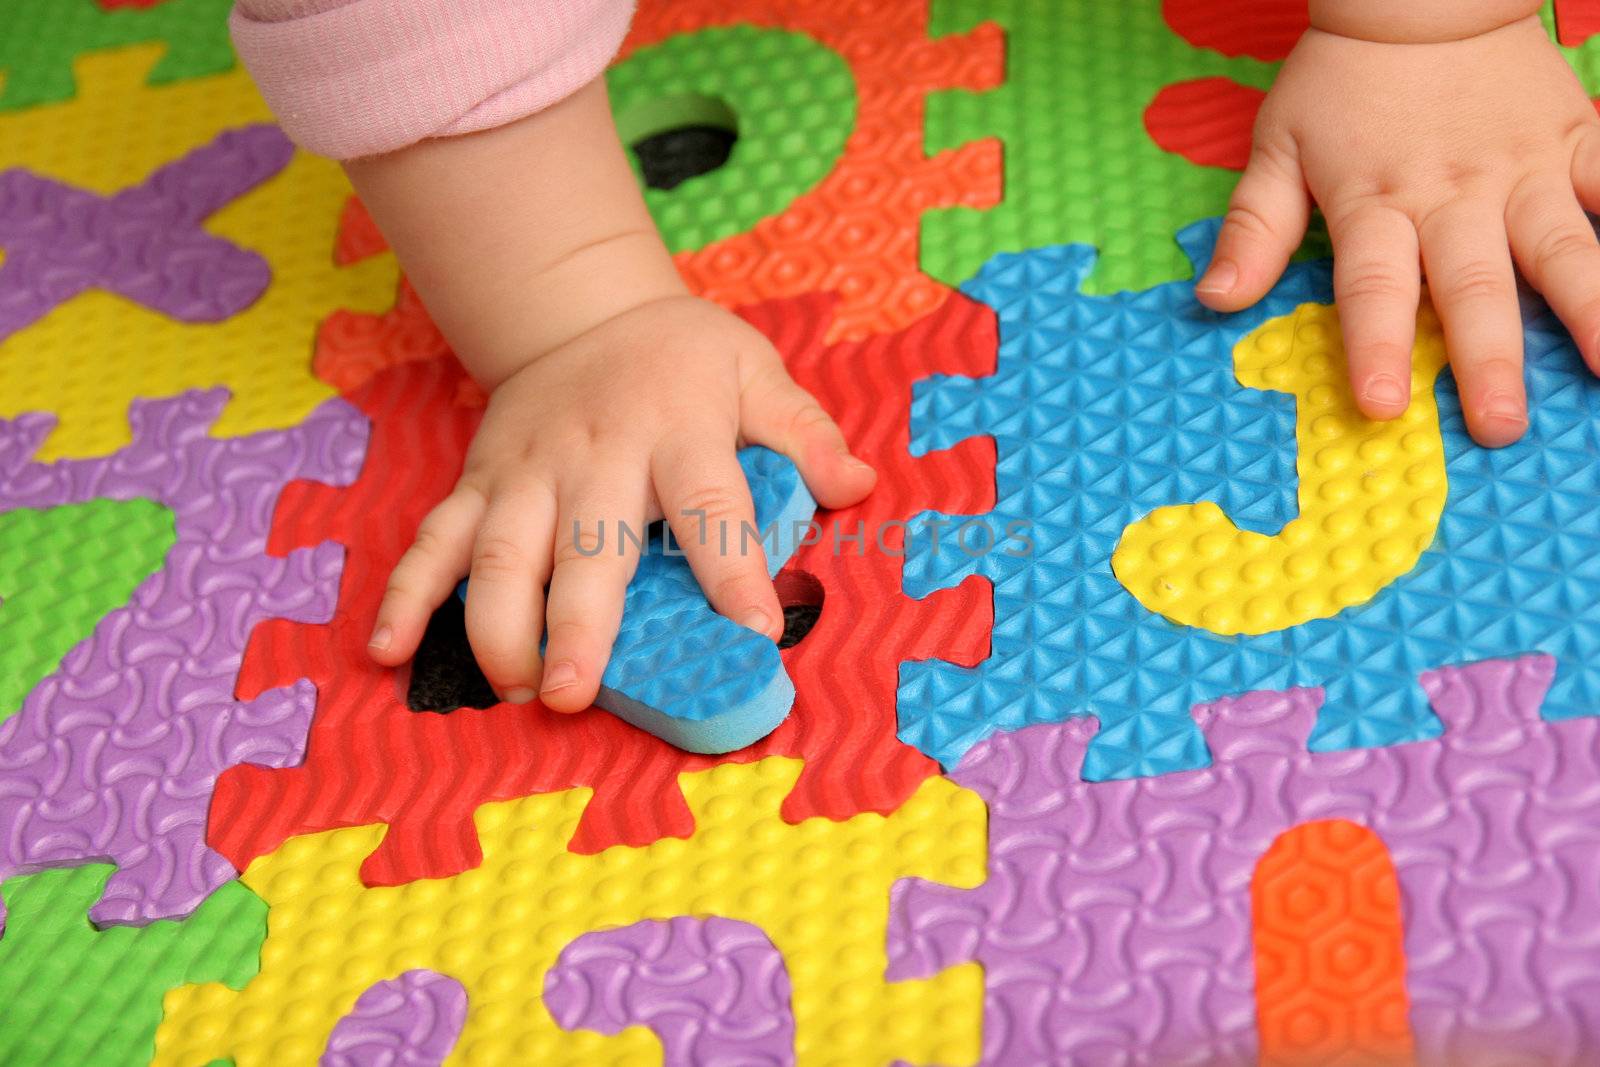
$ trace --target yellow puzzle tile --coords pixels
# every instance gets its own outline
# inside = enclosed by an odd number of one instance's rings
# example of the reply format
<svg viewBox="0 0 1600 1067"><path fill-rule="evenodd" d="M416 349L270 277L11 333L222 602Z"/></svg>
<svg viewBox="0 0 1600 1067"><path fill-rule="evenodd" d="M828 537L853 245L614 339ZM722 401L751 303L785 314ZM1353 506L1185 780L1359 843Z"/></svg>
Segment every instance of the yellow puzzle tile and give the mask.
<svg viewBox="0 0 1600 1067"><path fill-rule="evenodd" d="M587 931L682 915L727 917L760 926L782 953L791 981L797 1057L801 1064L972 1063L979 1056L984 979L976 963L954 968L928 980L885 983L889 886L909 875L971 888L985 873L986 809L977 794L932 777L894 814L786 824L778 810L801 770L799 761L777 757L680 776L697 828L693 837L578 856L566 847L592 791L580 789L485 805L475 815L484 854L482 866L452 878L373 888L360 885L357 868L386 832L378 825L293 838L249 866L242 880L269 903L268 929L259 975L238 992L218 984L190 985L167 993L154 1064L185 1067L231 1056L238 1067L284 1067L315 1062L334 1026L368 986L415 968L430 969L456 978L468 990L468 1017L450 1064L660 1063L662 1050L654 1034L636 1026L613 1036L561 1030L542 1003L545 975L565 946Z"/></svg>
<svg viewBox="0 0 1600 1067"><path fill-rule="evenodd" d="M1228 635L1268 633L1330 616L1367 600L1413 568L1435 536L1447 494L1445 459L1433 386L1445 362L1445 348L1437 317L1425 302L1418 313L1416 342L1412 352L1411 403L1405 415L1390 421L1367 420L1356 408L1334 307L1309 303L1261 325L1233 349L1237 379L1247 387L1291 393L1295 397L1299 515L1272 536L1239 529L1214 502L1163 507L1127 527L1111 560L1116 579L1147 608L1177 623Z"/></svg>
<svg viewBox="0 0 1600 1067"><path fill-rule="evenodd" d="M0 419L38 410L57 412L60 424L41 449L41 459L109 453L129 441L126 410L134 397L171 395L191 388L228 386L234 397L212 431L221 437L295 425L334 391L310 372L317 324L338 308L377 313L393 305L398 269L388 253L344 268L334 265L332 251L341 208L351 189L338 164L298 151L284 170L203 222L204 230L263 256L272 268L272 283L254 305L220 323L182 323L109 293L93 291L74 297L0 343ZM164 45L150 44L86 54L75 65L79 94L73 101L0 115L0 170L21 166L48 178L107 195L143 181L150 172L208 142L225 130L272 119L244 70L157 86L143 84Z"/></svg>

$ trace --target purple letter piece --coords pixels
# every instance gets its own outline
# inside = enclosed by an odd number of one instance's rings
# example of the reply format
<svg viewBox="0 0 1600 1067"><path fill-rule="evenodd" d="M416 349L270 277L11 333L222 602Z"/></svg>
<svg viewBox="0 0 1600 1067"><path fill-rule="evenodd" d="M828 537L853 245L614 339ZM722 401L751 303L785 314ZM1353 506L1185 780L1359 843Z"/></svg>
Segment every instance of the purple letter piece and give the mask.
<svg viewBox="0 0 1600 1067"><path fill-rule="evenodd" d="M184 322L220 322L252 304L270 282L270 267L264 259L200 228L207 217L286 167L294 148L278 127L262 124L224 132L208 144L153 172L145 181L106 198L17 168L0 172L0 245L6 256L0 267L0 341L37 320L61 303L91 288L105 289Z"/></svg>
<svg viewBox="0 0 1600 1067"><path fill-rule="evenodd" d="M140 584L127 605L107 615L26 698L19 712L0 725L0 877L95 861L119 865L90 915L95 922L133 924L188 915L208 894L237 872L204 842L208 810L217 775L238 762L290 767L301 759L317 694L308 680L240 704L233 693L248 634L257 622L274 617L317 623L332 618L343 561L343 547L331 543L273 558L265 553L275 502L287 481L304 478L344 486L356 477L364 456L368 426L365 417L342 400L327 401L296 427L223 440L207 435L229 395L215 388L131 405L132 442L111 456L38 464L30 459L54 421L44 414L0 422L0 510L51 507L99 498L156 500L174 512L177 538L161 569Z"/></svg>
<svg viewBox="0 0 1600 1067"><path fill-rule="evenodd" d="M585 934L568 945L546 977L545 1004L561 1027L615 1034L630 1025L643 1025L654 1031L664 1046L664 1067L780 1067L794 1063L794 1030L789 977L781 955L761 929L746 923L718 917L704 918L679 917L664 921L642 921L624 928Z"/></svg>
<svg viewBox="0 0 1600 1067"><path fill-rule="evenodd" d="M437 1067L451 1053L464 1025L468 1003L467 992L457 980L432 971L419 969L405 972L396 978L374 984L360 996L351 1011L336 1024L319 1061L321 1067Z"/></svg>
<svg viewBox="0 0 1600 1067"><path fill-rule="evenodd" d="M1079 768L1097 724L1086 719L1036 726L985 740L964 758L952 777L983 794L990 807L990 865L986 884L964 891L911 879L894 886L889 936L890 980L925 976L967 960L981 961L986 975L984 1063L1256 1064L1250 883L1257 861L1282 831L1311 820L1346 819L1373 829L1389 848L1402 891L1410 1017L1419 1063L1458 1066L1489 1063L1594 1064L1600 1052L1600 718L1545 721L1539 712L1556 667L1550 655L1532 655L1428 672L1421 682L1446 731L1436 739L1382 748L1311 753L1305 747L1322 699L1321 691L1260 692L1200 705L1194 710L1214 760L1206 769L1135 780L1083 782Z"/></svg>

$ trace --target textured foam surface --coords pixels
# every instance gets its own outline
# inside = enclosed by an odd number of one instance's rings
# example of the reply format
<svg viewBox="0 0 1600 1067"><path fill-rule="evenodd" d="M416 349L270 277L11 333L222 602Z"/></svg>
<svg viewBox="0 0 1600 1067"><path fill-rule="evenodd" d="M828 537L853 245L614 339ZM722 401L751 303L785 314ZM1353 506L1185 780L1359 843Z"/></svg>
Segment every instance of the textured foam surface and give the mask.
<svg viewBox="0 0 1600 1067"><path fill-rule="evenodd" d="M1237 379L1247 388L1290 393L1295 399L1299 514L1272 535L1239 529L1215 503L1165 505L1125 528L1111 561L1117 580L1147 608L1179 624L1223 634L1264 634L1333 615L1364 602L1412 569L1435 535L1446 496L1445 465L1433 382L1445 364L1444 336L1430 307L1420 312L1411 360L1410 402L1405 414L1391 421L1360 418L1349 382L1337 315L1332 306L1308 304L1263 325L1239 342L1232 355Z"/></svg>
<svg viewBox="0 0 1600 1067"><path fill-rule="evenodd" d="M147 500L96 500L46 509L18 509L0 514L0 722L17 711L24 697L104 615L127 600L137 586L157 568L175 539L172 511Z"/></svg>
<svg viewBox="0 0 1600 1067"><path fill-rule="evenodd" d="M1164 152L1145 134L1140 120L1146 106L1164 85L1201 76L1223 76L1264 89L1273 71L1262 64L1196 49L1167 27L1157 3L1077 3L1066 15L1059 0L933 0L932 34L963 32L991 19L1005 29L1007 46L1005 83L992 91L939 93L930 98L926 115L927 148L930 152L990 135L1004 141L1004 199L986 210L942 209L924 217L921 263L931 275L955 285L974 275L993 254L1072 242L1099 248L1101 258L1086 286L1094 293L1143 288L1187 275L1187 262L1166 240L1172 232L1195 219L1217 214L1226 203L1235 177Z"/></svg>
<svg viewBox="0 0 1600 1067"><path fill-rule="evenodd" d="M152 86L228 70L236 63L225 24L231 0L161 0L160 5L124 0L123 8L146 7L152 10L108 10L117 5L103 0L35 0L9 0L0 12L0 112L66 100L75 93L73 59L83 52L124 44L161 40L166 50L160 62L147 73Z"/></svg>
<svg viewBox="0 0 1600 1067"><path fill-rule="evenodd" d="M848 134L837 162L815 186L783 205L768 190L792 185L777 158L755 159L746 144L736 144L731 167L648 198L670 232L721 237L703 246L688 246L676 257L680 271L695 290L730 307L827 290L841 298L829 339L858 338L905 328L949 298L951 290L918 270L918 222L926 210L947 205L987 207L1000 200L1000 145L978 133L950 151L924 151L921 134L924 97L931 91L989 89L1000 83L1003 67L1001 35L991 26L930 41L926 0L863 3L858 0L678 0L643 5L635 17L614 78L624 79L635 55L655 45L678 60L666 82L672 92L712 96L738 90L726 103L738 111L741 98L767 106L808 101L793 114L751 116L760 129L772 124L799 141L804 129L816 129L817 153L828 154L840 133ZM854 126L822 132L822 122L849 121L843 107L817 108L820 87L769 85L760 97L745 96L744 83L774 77L758 48L712 52L711 47L737 37L700 33L680 45L671 36L738 24L805 34L844 58L854 83ZM763 216L743 233L723 237L730 193L739 201L738 217Z"/></svg>
<svg viewBox="0 0 1600 1067"><path fill-rule="evenodd" d="M387 254L342 267L331 256L341 208L351 190L337 164L299 152L273 176L249 189L240 170L209 168L194 175L195 160L234 159L238 137L218 141L218 135L272 120L244 70L153 86L143 82L163 52L159 44L83 54L75 63L79 94L69 102L0 115L0 172L19 167L47 181L109 198L154 176L165 222L205 220L203 245L223 241L270 265L271 283L250 306L218 322L186 322L106 291L89 290L0 341L0 419L35 410L56 413L59 427L43 444L42 459L105 454L129 441L125 414L134 398L170 396L191 388L227 387L232 399L214 427L218 437L292 427L334 393L310 372L309 357L317 325L336 308L372 313L392 305L396 284L395 262ZM186 307L208 272L180 255L176 272L144 263L136 273L149 298L164 307ZM284 146L276 131L252 130L243 136L266 154L241 153L258 179ZM175 3L128 15L140 19L184 7ZM117 236L119 256L145 247ZM37 300L38 295L7 293L0 302ZM51 276L23 280L47 285ZM144 202L141 218L156 207Z"/></svg>
<svg viewBox="0 0 1600 1067"><path fill-rule="evenodd" d="M833 169L855 124L855 83L844 57L804 34L740 25L675 35L636 51L610 69L605 77L619 132L625 144L709 115L728 114L739 137L727 162L683 189L645 189L645 200L671 252L693 250L748 229L763 218L781 213L793 199L809 191Z"/></svg>
<svg viewBox="0 0 1600 1067"><path fill-rule="evenodd" d="M0 340L35 322L59 304L90 288L104 289L157 312L188 322L217 322L240 312L261 296L272 276L266 260L200 230L201 221L283 169L293 154L293 147L277 126L261 125L228 132L160 169L138 184L105 199L16 168L0 173L0 245L6 252L0 268Z"/></svg>
<svg viewBox="0 0 1600 1067"><path fill-rule="evenodd" d="M221 441L208 435L227 397L219 390L135 404L128 416L135 434L131 444L109 457L42 464L28 460L52 425L49 416L33 415L0 424L0 512L100 500L152 500L172 510L177 535L161 569L139 585L130 602L106 615L0 728L0 877L109 859L119 865L90 914L99 923L140 923L187 914L237 871L203 841L212 787L221 770L244 761L281 766L300 760L315 694L307 681L236 700L235 682L246 639L256 622L273 617L320 621L332 615L343 550L331 543L277 557L265 552L272 505L287 481L303 477L336 484L350 481L359 468L366 437L366 421L343 401L330 401L296 429Z"/></svg>
<svg viewBox="0 0 1600 1067"><path fill-rule="evenodd" d="M1449 495L1437 534L1414 568L1359 607L1260 637L1227 637L1173 624L1145 610L1115 579L1110 558L1126 527L1162 505L1210 500L1243 529L1275 534L1294 518L1294 405L1287 396L1241 388L1233 378L1234 345L1265 319L1329 297L1327 263L1296 264L1256 309L1222 318L1199 306L1186 282L1102 298L1076 292L1093 258L1087 249L1069 246L998 258L968 288L996 307L1002 321L999 372L989 379L933 379L918 388L913 405L913 449L939 449L973 434L992 435L998 448L997 507L980 519L992 530L1030 523L1031 553L1006 540L984 555L962 549L955 516L936 549L926 519L914 527L904 577L913 596L979 573L994 579L996 617L991 656L975 670L911 663L901 671L901 736L952 767L968 747L991 732L1088 713L1104 723L1085 766L1092 780L1202 767L1206 754L1187 712L1196 703L1252 689L1325 684L1329 695L1311 745L1319 750L1417 740L1437 732L1415 678L1434 666L1532 650L1554 653L1562 662L1547 705L1553 719L1592 713L1600 696L1600 444L1596 431L1600 387L1551 313L1530 301L1524 322L1532 425L1523 441L1503 451L1471 444L1449 375L1437 387ZM1214 225L1187 230L1181 239L1200 256L1209 251ZM1337 553L1350 534L1335 527L1317 534L1326 552ZM1384 479L1409 466L1399 449L1374 467Z"/></svg>
<svg viewBox="0 0 1600 1067"><path fill-rule="evenodd" d="M695 824L676 783L679 772L707 765L606 714L559 715L537 704L442 716L414 714L403 705L404 678L371 662L364 649L389 570L405 549L422 515L451 488L479 412L461 400L464 377L452 360L417 360L404 340L381 352L352 348L351 381L369 378L350 398L373 421L373 438L362 477L346 491L291 486L279 506L271 548L278 553L330 539L349 546L337 616L327 625L267 624L257 629L240 675L241 697L308 677L318 687L318 707L304 765L280 771L238 767L219 780L209 840L240 867L295 834L374 822L390 825L380 847L361 868L364 882L383 885L458 873L480 862L472 811L483 802L585 785L595 790L570 846L581 852L690 834ZM916 602L900 593L899 524L933 501L956 510L992 507L993 446L974 440L941 454L917 458L908 454L908 405L875 400L877 396L909 397L912 381L931 373L978 374L993 370L996 339L993 315L959 295L911 330L861 343L824 344L831 302L821 296L749 309L748 317L772 337L797 377L835 413L855 450L879 470L879 485L862 504L827 516L844 534L800 549L786 573L810 575L822 586L821 614L811 633L782 657L797 691L794 713L770 738L728 758L747 762L772 753L802 757L804 772L782 808L786 820L893 811L934 768L932 762L896 739L893 700L900 661L935 656L972 665L988 651L989 598L979 579ZM870 528L889 548L879 552L868 533L852 546L842 538ZM373 378L372 367L397 362Z"/></svg>
<svg viewBox="0 0 1600 1067"><path fill-rule="evenodd" d="M268 902L268 931L258 976L239 993L211 983L169 993L154 1064L185 1065L231 1055L238 1067L303 1062L316 1054L337 1021L371 983L399 970L426 968L453 977L467 989L468 1013L455 1055L463 1063L593 1064L649 1055L656 1045L643 1029L630 1028L612 1037L563 1030L534 996L564 947L590 930L685 914L716 915L758 926L771 938L790 970L796 1054L822 1062L971 1062L977 1056L980 973L960 968L926 981L885 983L884 931L892 880L913 875L955 885L976 885L982 866L985 811L975 795L933 778L892 815L787 824L778 809L800 770L796 761L775 758L683 776L682 786L697 819L695 836L580 858L565 849L589 796L583 789L484 806L475 816L484 848L483 866L450 879L376 888L363 887L357 869L384 831L372 826L298 837L250 865L242 879ZM286 1031L273 1024L284 1017L296 1020Z"/></svg>
<svg viewBox="0 0 1600 1067"><path fill-rule="evenodd" d="M993 738L969 753L952 777L983 795L991 812L989 880L974 892L910 882L896 886L890 934L891 977L911 978L976 959L986 972L985 1063L1102 1062L1121 1049L1136 1062L1255 1063L1250 884L1258 862L1281 832L1307 820L1346 819L1374 830L1392 857L1403 899L1409 1018L1420 1062L1461 1067L1490 1063L1589 1064L1600 1047L1600 968L1592 949L1600 930L1600 884L1592 877L1595 842L1600 836L1600 719L1549 720L1539 709L1557 667L1548 655L1438 669L1422 679L1445 731L1441 738L1369 750L1315 753L1305 747L1322 696L1318 691L1260 692L1195 709L1214 762L1206 769L1134 781L1086 782L1080 772L1095 725L1092 719L1037 726Z"/></svg>
<svg viewBox="0 0 1600 1067"><path fill-rule="evenodd" d="M544 999L548 1010L562 1027L614 1034L633 1024L649 1027L663 1044L663 1067L783 1067L794 1062L794 1021L790 1005L791 983L783 958L760 927L721 918L696 919L682 916L667 920L647 920L625 928L587 933L567 946L546 976Z"/></svg>
<svg viewBox="0 0 1600 1067"><path fill-rule="evenodd" d="M95 929L84 912L101 894L114 870L109 865L94 864L9 878L0 887L10 918L0 944L0 1061L11 1067L56 1067L63 1064L134 1067L150 1061L165 991L183 983L218 981L239 989L256 971L260 947L266 931L266 906L256 895L237 883L225 885L184 922L162 921L140 928Z"/></svg>
<svg viewBox="0 0 1600 1067"><path fill-rule="evenodd" d="M436 972L418 969L375 984L361 994L349 1012L335 1025L318 1067L438 1067L452 1051L466 1019L468 997L460 983Z"/></svg>

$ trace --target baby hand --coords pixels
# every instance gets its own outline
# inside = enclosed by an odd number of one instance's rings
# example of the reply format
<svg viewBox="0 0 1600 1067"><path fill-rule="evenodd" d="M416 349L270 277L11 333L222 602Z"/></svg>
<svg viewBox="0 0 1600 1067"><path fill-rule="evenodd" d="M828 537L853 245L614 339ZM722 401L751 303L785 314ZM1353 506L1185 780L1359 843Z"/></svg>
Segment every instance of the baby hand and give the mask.
<svg viewBox="0 0 1600 1067"><path fill-rule="evenodd" d="M496 387L455 491L428 514L391 578L374 627L373 656L384 664L400 664L414 653L431 612L468 572L466 628L478 662L498 695L517 704L539 697L553 710L575 712L592 704L621 621L624 592L638 560L638 542L618 535L623 528L642 538L647 523L664 517L715 610L776 640L784 618L760 550L721 552L715 531L726 528L734 545L743 521L754 526L753 502L734 452L745 443L766 445L791 457L822 507L849 506L867 495L876 479L872 469L850 455L840 431L820 406L790 378L764 335L722 308L691 296L646 301L535 359ZM541 664L540 635L549 643Z"/></svg>
<svg viewBox="0 0 1600 1067"><path fill-rule="evenodd" d="M1312 24L1284 65L1258 116L1251 160L1233 196L1212 263L1195 287L1199 298L1215 310L1238 310L1257 301L1279 277L1308 224L1308 191L1326 218L1334 249L1334 285L1354 392L1361 410L1373 418L1393 418L1407 409L1420 262L1442 324L1470 433L1484 445L1501 446L1519 439L1528 424L1522 370L1522 335L1512 260L1567 325L1589 367L1600 370L1600 246L1583 209L1600 207L1600 118L1526 0L1483 0L1450 6L1424 2L1408 13L1399 5L1312 1Z"/></svg>

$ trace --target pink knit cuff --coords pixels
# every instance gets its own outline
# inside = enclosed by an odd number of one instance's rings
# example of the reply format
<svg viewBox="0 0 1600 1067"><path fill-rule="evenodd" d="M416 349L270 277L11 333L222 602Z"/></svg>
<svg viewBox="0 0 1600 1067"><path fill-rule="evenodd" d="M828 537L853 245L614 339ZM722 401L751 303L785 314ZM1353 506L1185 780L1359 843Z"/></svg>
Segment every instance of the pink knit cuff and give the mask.
<svg viewBox="0 0 1600 1067"><path fill-rule="evenodd" d="M238 0L229 23L237 51L288 135L304 149L341 160L393 151L426 138L461 134L502 125L555 104L599 75L618 49L631 19L634 0Z"/></svg>

